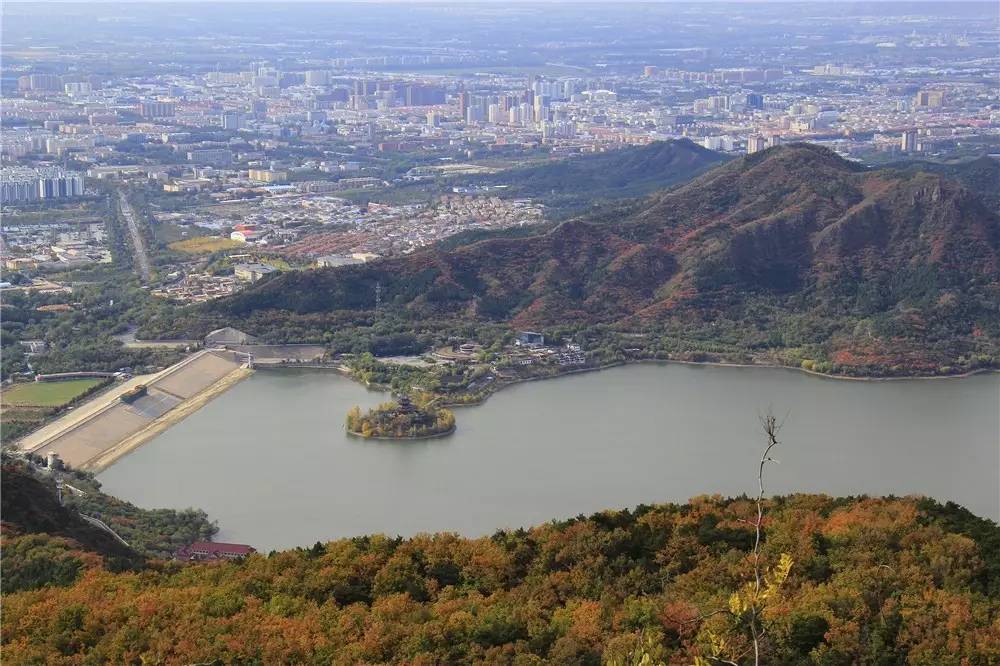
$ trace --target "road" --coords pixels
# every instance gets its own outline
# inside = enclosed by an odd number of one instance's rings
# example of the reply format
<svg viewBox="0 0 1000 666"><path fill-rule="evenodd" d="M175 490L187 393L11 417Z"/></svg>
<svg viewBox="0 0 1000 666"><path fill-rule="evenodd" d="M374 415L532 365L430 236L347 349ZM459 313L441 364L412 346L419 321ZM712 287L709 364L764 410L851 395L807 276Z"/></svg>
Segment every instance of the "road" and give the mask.
<svg viewBox="0 0 1000 666"><path fill-rule="evenodd" d="M134 210L123 192L119 192L119 204L122 215L125 219L134 250L135 265L143 282L149 283L152 274L149 261L141 234L136 221Z"/></svg>
<svg viewBox="0 0 1000 666"><path fill-rule="evenodd" d="M82 513L79 513L80 517L89 523L109 533L118 541L126 547L131 548L130 544L126 541L109 526L105 522Z"/></svg>

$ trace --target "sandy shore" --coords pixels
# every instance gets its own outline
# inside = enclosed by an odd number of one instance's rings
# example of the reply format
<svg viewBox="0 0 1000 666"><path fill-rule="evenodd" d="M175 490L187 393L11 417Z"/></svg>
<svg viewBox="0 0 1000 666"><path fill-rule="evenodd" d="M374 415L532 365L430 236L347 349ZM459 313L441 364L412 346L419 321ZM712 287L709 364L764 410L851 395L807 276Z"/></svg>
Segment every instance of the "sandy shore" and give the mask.
<svg viewBox="0 0 1000 666"><path fill-rule="evenodd" d="M99 472L148 441L195 412L239 382L253 374L253 370L241 366L199 393L186 400L153 421L149 425L93 458L79 467L91 472Z"/></svg>

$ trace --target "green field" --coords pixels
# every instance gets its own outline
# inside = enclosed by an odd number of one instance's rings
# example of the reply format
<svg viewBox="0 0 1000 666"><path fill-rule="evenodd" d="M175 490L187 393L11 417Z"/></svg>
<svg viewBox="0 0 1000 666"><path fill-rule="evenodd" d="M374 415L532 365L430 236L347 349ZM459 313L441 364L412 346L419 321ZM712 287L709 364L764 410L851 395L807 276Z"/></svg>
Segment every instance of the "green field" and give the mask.
<svg viewBox="0 0 1000 666"><path fill-rule="evenodd" d="M15 385L1 393L2 405L15 407L24 406L59 407L63 405L105 381L97 378L92 378L61 381L24 383Z"/></svg>

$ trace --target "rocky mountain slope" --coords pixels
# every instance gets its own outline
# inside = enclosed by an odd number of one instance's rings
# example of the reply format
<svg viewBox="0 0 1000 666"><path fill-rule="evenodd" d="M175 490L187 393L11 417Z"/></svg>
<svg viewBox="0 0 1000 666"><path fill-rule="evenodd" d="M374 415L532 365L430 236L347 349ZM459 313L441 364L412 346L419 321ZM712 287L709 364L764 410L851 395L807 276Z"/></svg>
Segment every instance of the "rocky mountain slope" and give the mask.
<svg viewBox="0 0 1000 666"><path fill-rule="evenodd" d="M792 143L725 164L684 185L615 211L573 219L540 236L488 240L445 251L439 249L356 267L286 274L210 307L211 312L238 319L278 310L299 314L371 310L376 284L381 284L384 302L402 317L508 322L517 327L610 325L620 330L666 332L710 339L713 329L722 340L748 348L817 345L834 362L939 367L993 356L1000 329L1000 218L972 190L939 175L895 170L867 170L817 146Z"/></svg>

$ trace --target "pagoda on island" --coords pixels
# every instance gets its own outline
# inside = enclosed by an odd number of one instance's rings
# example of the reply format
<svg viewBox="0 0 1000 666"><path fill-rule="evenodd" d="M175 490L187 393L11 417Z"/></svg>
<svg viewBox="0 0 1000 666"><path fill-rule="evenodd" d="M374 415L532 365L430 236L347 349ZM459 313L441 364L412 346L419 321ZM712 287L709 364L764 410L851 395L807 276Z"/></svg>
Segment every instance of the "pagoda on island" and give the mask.
<svg viewBox="0 0 1000 666"><path fill-rule="evenodd" d="M412 401L408 395L404 393L400 393L395 396L397 404L397 412L401 414L414 414L418 409L413 405Z"/></svg>
<svg viewBox="0 0 1000 666"><path fill-rule="evenodd" d="M367 438L371 437L383 439L416 439L448 435L455 430L455 422L453 413L446 409L434 406L435 399L424 405L416 405L409 395L402 393L394 394L394 401L385 403L363 414L357 406L348 413L346 424L348 432Z"/></svg>

